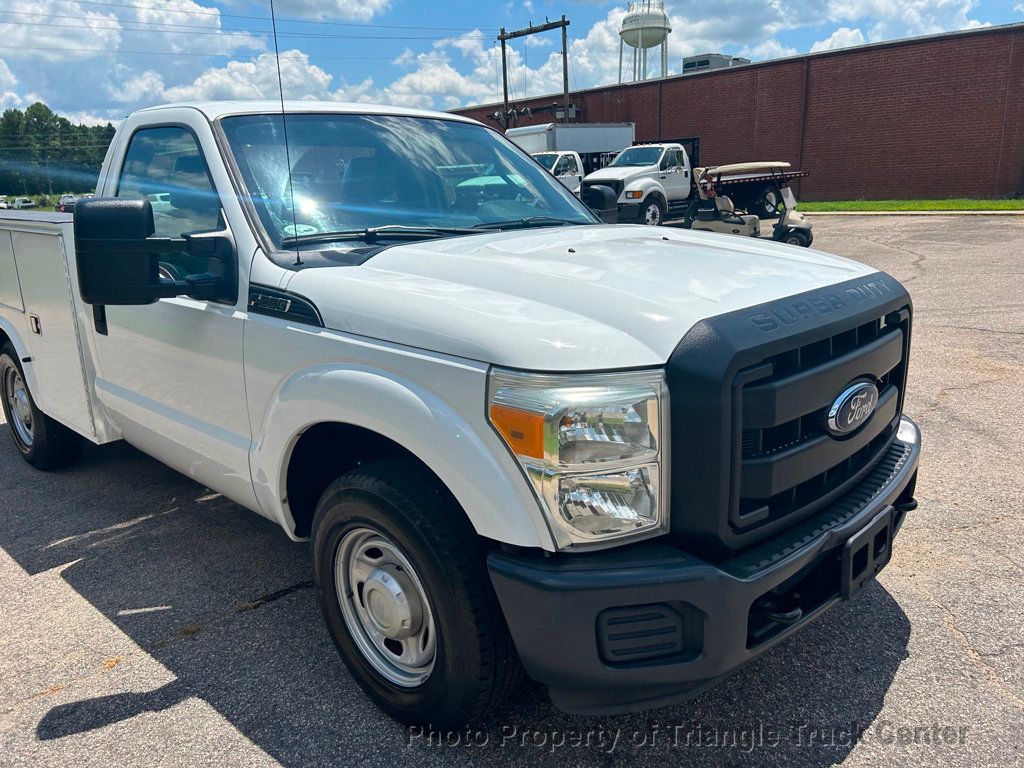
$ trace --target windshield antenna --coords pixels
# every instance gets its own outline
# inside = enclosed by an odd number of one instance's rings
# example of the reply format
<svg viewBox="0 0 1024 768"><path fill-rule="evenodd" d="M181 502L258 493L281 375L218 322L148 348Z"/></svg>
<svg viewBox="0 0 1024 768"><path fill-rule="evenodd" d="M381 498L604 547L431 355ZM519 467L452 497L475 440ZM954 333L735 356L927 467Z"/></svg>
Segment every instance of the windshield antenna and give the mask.
<svg viewBox="0 0 1024 768"><path fill-rule="evenodd" d="M276 17L273 0L269 0L275 52L275 59L279 89L284 144L288 177L288 192L294 234L298 234L297 221L295 211L296 206L292 180L292 169L290 161L290 156L283 90L283 83L280 60L280 56L276 23ZM296 249L294 266L302 266L303 262L300 255L298 243Z"/></svg>

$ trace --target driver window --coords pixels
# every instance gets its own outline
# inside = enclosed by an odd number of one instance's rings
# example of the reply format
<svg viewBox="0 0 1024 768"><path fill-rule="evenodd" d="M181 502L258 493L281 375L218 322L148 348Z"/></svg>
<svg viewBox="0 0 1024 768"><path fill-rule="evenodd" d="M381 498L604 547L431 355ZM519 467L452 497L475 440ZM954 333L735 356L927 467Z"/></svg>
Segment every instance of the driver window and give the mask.
<svg viewBox="0 0 1024 768"><path fill-rule="evenodd" d="M153 209L155 233L158 237L180 237L183 233L220 228L221 224L220 201L213 187L206 163L192 134L184 128L167 126L140 130L132 136L118 183L117 197L149 198Z"/></svg>
<svg viewBox="0 0 1024 768"><path fill-rule="evenodd" d="M566 173L572 175L578 175L579 172L577 163L575 157L571 156L565 156L566 164Z"/></svg>
<svg viewBox="0 0 1024 768"><path fill-rule="evenodd" d="M559 176L566 175L569 171L569 156L561 156L558 161L555 168L554 175Z"/></svg>

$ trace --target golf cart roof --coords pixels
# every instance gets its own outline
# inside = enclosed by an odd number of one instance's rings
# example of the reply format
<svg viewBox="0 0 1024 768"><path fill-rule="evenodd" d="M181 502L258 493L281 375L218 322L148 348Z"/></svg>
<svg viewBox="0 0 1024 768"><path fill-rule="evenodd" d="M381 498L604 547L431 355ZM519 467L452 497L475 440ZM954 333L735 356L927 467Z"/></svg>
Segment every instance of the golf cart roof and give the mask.
<svg viewBox="0 0 1024 768"><path fill-rule="evenodd" d="M734 163L706 168L706 173L715 175L724 174L767 172L773 170L787 169L791 167L791 163L783 161L763 161L759 162Z"/></svg>

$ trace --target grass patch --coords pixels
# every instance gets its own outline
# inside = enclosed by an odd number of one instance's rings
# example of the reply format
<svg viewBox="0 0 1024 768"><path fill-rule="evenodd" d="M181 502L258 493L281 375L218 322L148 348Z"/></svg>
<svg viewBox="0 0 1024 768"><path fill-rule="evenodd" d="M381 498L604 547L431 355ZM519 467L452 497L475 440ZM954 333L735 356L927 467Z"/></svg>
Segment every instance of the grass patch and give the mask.
<svg viewBox="0 0 1024 768"><path fill-rule="evenodd" d="M851 201L799 202L798 209L807 212L862 212L921 211L1024 210L1024 199L973 199L959 198L955 199L921 200L857 200Z"/></svg>

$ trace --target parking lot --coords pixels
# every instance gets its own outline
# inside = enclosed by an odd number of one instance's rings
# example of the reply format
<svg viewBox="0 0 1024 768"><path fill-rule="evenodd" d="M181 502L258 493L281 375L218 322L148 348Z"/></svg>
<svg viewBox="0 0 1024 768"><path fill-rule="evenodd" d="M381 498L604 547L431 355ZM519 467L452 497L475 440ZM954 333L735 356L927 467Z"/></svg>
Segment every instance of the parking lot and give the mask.
<svg viewBox="0 0 1024 768"><path fill-rule="evenodd" d="M539 685L524 684L507 710L459 734L411 731L378 712L348 676L321 621L311 581L307 546L289 542L278 528L124 445L89 447L73 470L41 475L23 463L5 434L0 447L0 764L29 766L327 765L598 764L733 764L749 751L763 765L1014 765L1024 760L1024 483L1021 442L1024 431L1024 216L814 217L815 247L870 263L904 281L914 298L916 313L907 411L923 428L925 443L917 495L921 503L897 539L892 563L874 586L690 703L635 715L601 718L571 717L554 710Z"/></svg>

